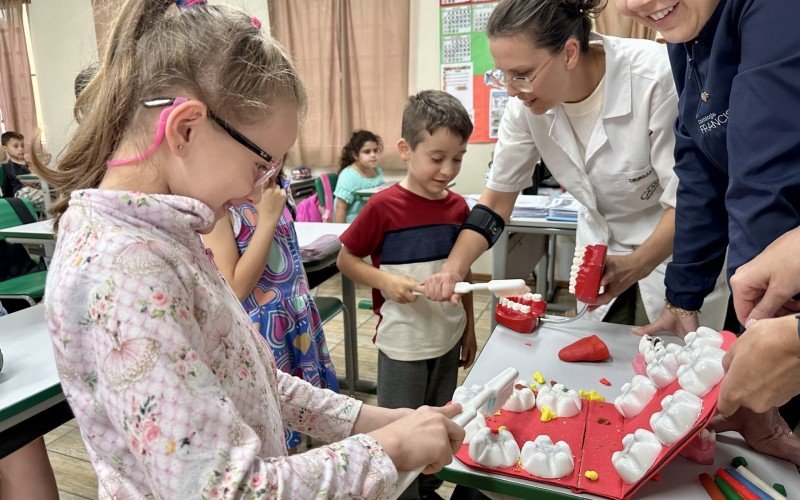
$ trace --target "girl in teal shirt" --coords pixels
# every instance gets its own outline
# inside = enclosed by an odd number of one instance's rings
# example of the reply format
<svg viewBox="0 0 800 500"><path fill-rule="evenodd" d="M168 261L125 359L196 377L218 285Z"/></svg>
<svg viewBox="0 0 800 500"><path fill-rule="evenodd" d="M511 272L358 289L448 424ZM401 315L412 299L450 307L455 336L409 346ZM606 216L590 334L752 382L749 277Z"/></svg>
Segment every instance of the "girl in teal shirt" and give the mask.
<svg viewBox="0 0 800 500"><path fill-rule="evenodd" d="M340 170L334 193L335 199L334 222L352 222L366 203L366 198L357 195L355 191L379 186L383 184L382 170L377 166L378 158L383 149L382 139L374 133L364 130L356 130L343 149L339 160Z"/></svg>

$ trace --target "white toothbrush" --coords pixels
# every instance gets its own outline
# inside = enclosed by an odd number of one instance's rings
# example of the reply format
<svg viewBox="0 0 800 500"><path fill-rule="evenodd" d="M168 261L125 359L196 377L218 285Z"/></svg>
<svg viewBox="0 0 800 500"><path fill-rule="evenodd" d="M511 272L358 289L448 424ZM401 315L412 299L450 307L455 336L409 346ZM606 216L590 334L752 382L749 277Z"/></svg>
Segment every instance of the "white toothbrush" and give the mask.
<svg viewBox="0 0 800 500"><path fill-rule="evenodd" d="M492 416L501 409L513 392L514 385L519 376L518 369L509 367L486 383L481 391L468 400L462 402L462 412L454 417L452 421L463 427L475 418L478 410L486 416ZM397 489L393 499L398 498L411 484L425 467L421 467L415 470L398 473ZM520 281L524 280L498 280L502 281Z"/></svg>
<svg viewBox="0 0 800 500"><path fill-rule="evenodd" d="M455 285L454 293L463 295L478 290L487 290L491 292L498 298L525 294L531 292L524 279L506 279L504 280L491 280L485 283L479 283L457 282ZM421 296L425 293L419 292L411 292L415 295Z"/></svg>

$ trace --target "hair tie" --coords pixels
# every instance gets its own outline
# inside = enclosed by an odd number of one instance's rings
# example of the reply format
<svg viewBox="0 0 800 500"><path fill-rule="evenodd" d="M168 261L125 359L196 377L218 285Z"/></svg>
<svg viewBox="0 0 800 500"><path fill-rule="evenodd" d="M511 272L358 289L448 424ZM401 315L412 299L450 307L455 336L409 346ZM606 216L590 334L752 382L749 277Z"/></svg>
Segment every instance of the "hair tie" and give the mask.
<svg viewBox="0 0 800 500"><path fill-rule="evenodd" d="M176 6L180 8L189 8L201 5L206 5L208 0L175 0Z"/></svg>
<svg viewBox="0 0 800 500"><path fill-rule="evenodd" d="M250 19L251 24L258 29L261 29L262 25L262 24L259 18L255 16L252 16Z"/></svg>

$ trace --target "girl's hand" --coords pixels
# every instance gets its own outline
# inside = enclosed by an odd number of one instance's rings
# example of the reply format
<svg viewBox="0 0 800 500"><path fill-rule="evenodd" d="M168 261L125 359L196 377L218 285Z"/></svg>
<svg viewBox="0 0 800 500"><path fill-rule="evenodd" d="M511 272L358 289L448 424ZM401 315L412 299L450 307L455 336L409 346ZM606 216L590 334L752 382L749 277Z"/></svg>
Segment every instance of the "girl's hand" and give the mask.
<svg viewBox="0 0 800 500"><path fill-rule="evenodd" d="M401 418L386 426L369 433L370 436L380 443L398 471L414 470L424 465L423 473L430 474L437 472L452 461L452 456L459 448L465 436L464 430L450 419L461 412L461 405L455 404L437 408L425 406L419 408L409 415Z"/></svg>
<svg viewBox="0 0 800 500"><path fill-rule="evenodd" d="M283 211L287 199L287 195L284 189L273 179L263 185L262 190L262 195L256 207L259 214L260 219L270 221L277 221Z"/></svg>
<svg viewBox="0 0 800 500"><path fill-rule="evenodd" d="M696 331L699 326L699 322L696 316L691 316L681 317L669 310L665 307L655 322L644 326L632 329L633 333L641 336L646 334L651 335L655 335L664 332L670 332L682 338L688 333L692 331Z"/></svg>
<svg viewBox="0 0 800 500"><path fill-rule="evenodd" d="M469 331L464 333L461 340L461 345L459 365L465 369L468 369L474 362L477 352L477 345L474 328Z"/></svg>
<svg viewBox="0 0 800 500"><path fill-rule="evenodd" d="M592 311L601 305L607 304L637 282L642 278L643 270L641 265L634 254L626 255L611 255L606 257L604 271L601 283L604 287L604 292L598 296L596 303L589 307L589 311Z"/></svg>
<svg viewBox="0 0 800 500"><path fill-rule="evenodd" d="M386 278L384 286L381 287L382 291L387 294L392 301L402 304L413 302L417 300L418 296L413 294L414 291L422 293L426 292L421 284L412 278L407 276L397 275L389 274Z"/></svg>

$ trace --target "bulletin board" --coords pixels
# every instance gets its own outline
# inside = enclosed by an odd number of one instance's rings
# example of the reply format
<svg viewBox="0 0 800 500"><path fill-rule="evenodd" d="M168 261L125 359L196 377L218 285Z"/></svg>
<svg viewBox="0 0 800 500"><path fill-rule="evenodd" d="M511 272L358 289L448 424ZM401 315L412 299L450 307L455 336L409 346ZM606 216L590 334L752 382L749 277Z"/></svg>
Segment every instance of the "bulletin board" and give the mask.
<svg viewBox="0 0 800 500"><path fill-rule="evenodd" d="M505 91L487 86L484 82L484 73L493 68L493 60L489 51L485 29L490 15L499 2L490 0L440 0L440 77L442 90L458 98L470 114L474 125L474 130L469 143L491 143L496 141L500 121L508 97Z"/></svg>

